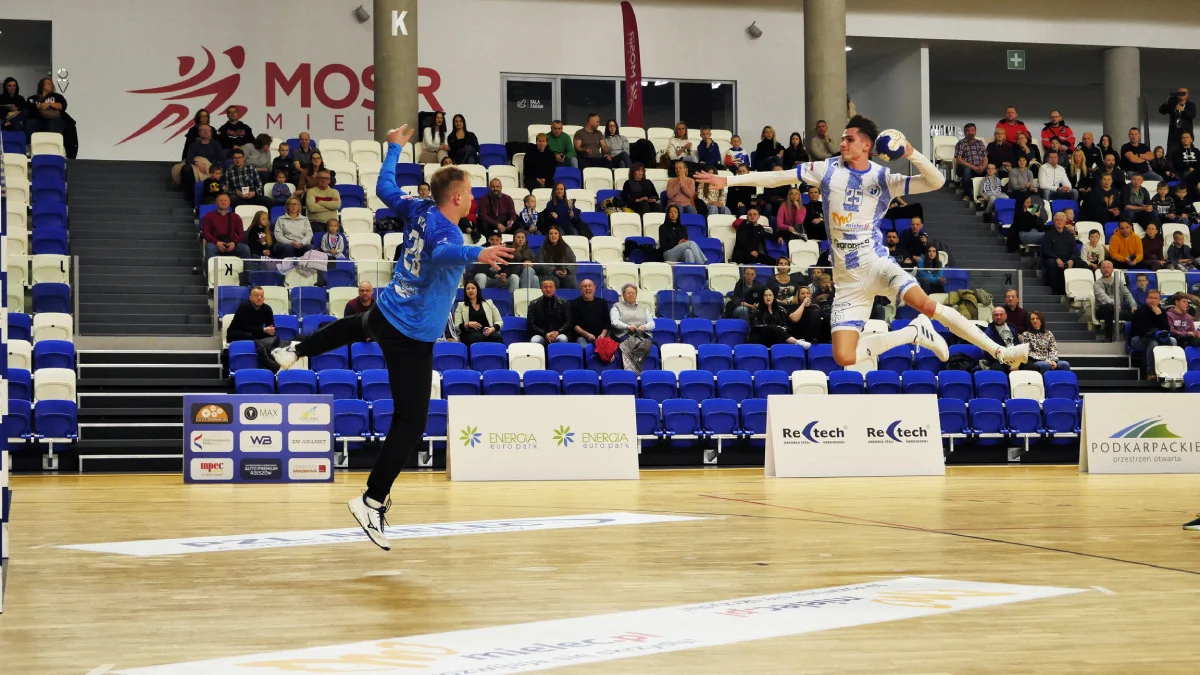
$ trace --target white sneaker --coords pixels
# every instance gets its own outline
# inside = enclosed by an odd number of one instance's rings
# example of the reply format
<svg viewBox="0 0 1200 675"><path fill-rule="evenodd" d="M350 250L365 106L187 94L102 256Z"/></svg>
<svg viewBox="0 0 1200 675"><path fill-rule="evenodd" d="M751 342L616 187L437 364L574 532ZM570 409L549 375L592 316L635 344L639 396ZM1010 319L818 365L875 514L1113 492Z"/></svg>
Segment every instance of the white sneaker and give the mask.
<svg viewBox="0 0 1200 675"><path fill-rule="evenodd" d="M390 505L390 498L387 504L377 509L370 506L366 503L366 497L365 493L361 496L353 498L348 502L348 508L372 542L385 551L390 550L390 544L384 532L386 525L385 514Z"/></svg>
<svg viewBox="0 0 1200 675"><path fill-rule="evenodd" d="M917 330L913 344L931 350L943 362L947 361L949 357L948 343L935 330L930 319L922 314L915 318L909 325Z"/></svg>
<svg viewBox="0 0 1200 675"><path fill-rule="evenodd" d="M999 361L1012 368L1016 368L1028 361L1029 355L1030 345L1026 343L1008 347L1002 347L995 356Z"/></svg>
<svg viewBox="0 0 1200 675"><path fill-rule="evenodd" d="M296 365L299 360L295 352L298 342L292 342L286 347L282 347L272 350L271 355L282 370L286 370L291 368Z"/></svg>

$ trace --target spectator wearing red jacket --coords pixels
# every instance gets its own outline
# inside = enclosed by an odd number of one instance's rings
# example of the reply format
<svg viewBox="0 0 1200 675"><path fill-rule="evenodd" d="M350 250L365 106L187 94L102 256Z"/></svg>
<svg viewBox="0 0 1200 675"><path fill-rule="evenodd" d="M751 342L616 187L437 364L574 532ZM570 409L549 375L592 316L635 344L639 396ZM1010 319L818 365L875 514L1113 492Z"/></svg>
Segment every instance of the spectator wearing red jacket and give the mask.
<svg viewBox="0 0 1200 675"><path fill-rule="evenodd" d="M1061 147L1069 153L1074 150L1076 140L1072 129L1066 124L1059 111L1053 110L1050 114L1050 121L1045 123L1041 135L1041 142L1044 150L1049 150L1051 139L1058 138Z"/></svg>
<svg viewBox="0 0 1200 675"><path fill-rule="evenodd" d="M997 122L996 128L1004 128L1009 143L1014 145L1018 133L1024 133L1026 137L1032 139L1032 135L1028 130L1026 126L1017 116L1017 109L1011 106L1006 109L1005 117Z"/></svg>
<svg viewBox="0 0 1200 675"><path fill-rule="evenodd" d="M206 267L209 259L218 255L234 255L243 259L251 257L251 251L245 243L245 235L242 219L231 209L229 195L222 194L217 197L216 203L217 209L206 214L201 223L202 236L205 241L205 257Z"/></svg>

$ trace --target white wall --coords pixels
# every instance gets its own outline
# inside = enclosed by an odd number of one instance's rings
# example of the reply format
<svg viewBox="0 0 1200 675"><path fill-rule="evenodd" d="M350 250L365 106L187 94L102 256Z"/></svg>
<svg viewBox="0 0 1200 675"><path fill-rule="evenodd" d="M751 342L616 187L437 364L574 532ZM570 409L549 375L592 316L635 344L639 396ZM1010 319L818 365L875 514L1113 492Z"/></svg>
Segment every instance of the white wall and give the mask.
<svg viewBox="0 0 1200 675"><path fill-rule="evenodd" d="M926 126L923 122L927 92L923 88L924 72L921 46L911 46L901 51L857 66L847 74L847 84L848 92L858 112L872 118L885 128L895 128L903 132L918 149L922 149Z"/></svg>

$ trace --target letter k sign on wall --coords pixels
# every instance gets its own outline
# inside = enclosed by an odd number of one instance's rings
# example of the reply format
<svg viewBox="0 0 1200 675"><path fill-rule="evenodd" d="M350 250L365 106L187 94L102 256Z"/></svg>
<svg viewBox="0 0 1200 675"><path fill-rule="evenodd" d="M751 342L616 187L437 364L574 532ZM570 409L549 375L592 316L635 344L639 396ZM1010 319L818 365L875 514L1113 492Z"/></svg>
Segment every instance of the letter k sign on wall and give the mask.
<svg viewBox="0 0 1200 675"><path fill-rule="evenodd" d="M409 36L405 22L407 11L400 11L392 10L392 33L393 37L397 37L398 35Z"/></svg>

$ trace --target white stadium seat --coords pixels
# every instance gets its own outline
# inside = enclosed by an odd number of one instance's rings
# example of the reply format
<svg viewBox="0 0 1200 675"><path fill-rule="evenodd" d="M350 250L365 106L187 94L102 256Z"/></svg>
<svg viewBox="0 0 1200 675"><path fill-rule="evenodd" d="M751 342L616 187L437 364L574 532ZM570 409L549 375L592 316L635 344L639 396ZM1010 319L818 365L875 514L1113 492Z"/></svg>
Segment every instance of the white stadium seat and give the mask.
<svg viewBox="0 0 1200 675"><path fill-rule="evenodd" d="M645 170L646 178L655 184L656 190L660 193L665 191L670 177L666 169L656 168L648 168Z"/></svg>
<svg viewBox="0 0 1200 675"><path fill-rule="evenodd" d="M223 343L222 348L227 350L229 343L227 336L229 327L234 317L234 313L230 313L220 317L220 333ZM273 308L273 312L277 315L281 313ZM284 313L286 313L286 304L285 306Z"/></svg>
<svg viewBox="0 0 1200 675"><path fill-rule="evenodd" d="M628 237L637 237L642 236L642 219L638 214L626 212L615 212L609 215L610 221L610 232L612 236L622 241Z"/></svg>
<svg viewBox="0 0 1200 675"><path fill-rule="evenodd" d="M732 263L719 263L707 265L709 289L725 294L733 291L736 284L741 278L738 266Z"/></svg>
<svg viewBox="0 0 1200 675"><path fill-rule="evenodd" d="M437 370L432 371L431 386L431 399L442 399L441 388L441 375Z"/></svg>
<svg viewBox="0 0 1200 675"><path fill-rule="evenodd" d="M325 164L346 163L351 162L352 158L350 146L346 140L325 138L320 141L319 149Z"/></svg>
<svg viewBox="0 0 1200 675"><path fill-rule="evenodd" d="M32 371L32 346L30 342L24 340L14 339L10 339L7 344L8 346L8 359L7 364L9 368L23 369L28 371Z"/></svg>
<svg viewBox="0 0 1200 675"><path fill-rule="evenodd" d="M396 249L403 241L404 236L403 232L390 232L383 235L383 249L384 259L394 261Z"/></svg>
<svg viewBox="0 0 1200 675"><path fill-rule="evenodd" d="M1160 345L1153 348L1153 352L1155 364L1155 375L1160 383L1172 384L1182 382L1183 376L1187 371L1187 361L1184 348L1176 346L1166 346Z"/></svg>
<svg viewBox="0 0 1200 675"><path fill-rule="evenodd" d="M591 256L588 239L586 237L578 235L563 235L563 241L574 251L577 262L591 261Z"/></svg>
<svg viewBox="0 0 1200 675"><path fill-rule="evenodd" d="M40 368L33 373L33 395L35 403L40 400L61 400L76 401L76 374L73 369L63 368Z"/></svg>
<svg viewBox="0 0 1200 675"><path fill-rule="evenodd" d="M1092 271L1086 268L1072 268L1064 271L1065 287L1066 293L1073 302L1083 302L1093 298L1095 280Z"/></svg>
<svg viewBox="0 0 1200 675"><path fill-rule="evenodd" d="M343 316L346 304L357 297L358 288L354 287L336 287L328 289L328 302L329 314L339 318Z"/></svg>
<svg viewBox="0 0 1200 675"><path fill-rule="evenodd" d="M1164 269L1157 272L1158 287L1164 299L1168 298L1172 295L1179 292L1186 292L1188 287L1185 273L1178 270L1170 270Z"/></svg>
<svg viewBox="0 0 1200 675"><path fill-rule="evenodd" d="M661 344L660 351L661 366L662 370L671 371L677 374L685 370L696 370L696 347L690 344L677 343Z"/></svg>
<svg viewBox="0 0 1200 675"><path fill-rule="evenodd" d="M382 241L380 235L372 233L347 233L347 238L350 250L350 256L352 260L375 261L384 259Z"/></svg>
<svg viewBox="0 0 1200 675"><path fill-rule="evenodd" d="M356 263L357 277L358 282L369 281L375 288L381 288L391 281L395 264L387 261L360 261Z"/></svg>
<svg viewBox="0 0 1200 675"><path fill-rule="evenodd" d="M511 165L496 164L487 169L488 182L494 179L499 179L504 190L519 188L519 178L516 167ZM515 202L518 213L521 207L519 202Z"/></svg>
<svg viewBox="0 0 1200 675"><path fill-rule="evenodd" d="M371 164L378 165L382 164L383 157L380 143L373 140L355 140L350 142L350 160L360 165L367 164Z"/></svg>
<svg viewBox="0 0 1200 675"><path fill-rule="evenodd" d="M30 257L31 267L30 284L49 282L71 284L70 268L70 258L65 255L39 254Z"/></svg>
<svg viewBox="0 0 1200 675"><path fill-rule="evenodd" d="M530 194L527 189L520 187L510 187L506 186L502 192L513 199L515 211L519 214L523 207L524 198Z"/></svg>
<svg viewBox="0 0 1200 675"><path fill-rule="evenodd" d="M1097 230L1100 234L1102 243L1106 242L1104 235L1105 229L1104 224L1096 221L1077 221L1075 225L1076 239L1084 244L1088 243L1089 234L1093 230ZM1169 242L1170 238L1166 236L1164 226L1164 235L1165 241Z"/></svg>
<svg viewBox="0 0 1200 675"><path fill-rule="evenodd" d="M337 183L343 185L354 185L358 184L358 169L357 165L347 160L332 161L326 160L325 164L328 169L335 172Z"/></svg>
<svg viewBox="0 0 1200 675"><path fill-rule="evenodd" d="M659 241L659 228L665 221L665 213L659 212L648 212L643 217L643 236L652 238L656 245Z"/></svg>
<svg viewBox="0 0 1200 675"><path fill-rule="evenodd" d="M366 208L350 207L344 208L339 212L340 223L342 232L347 234L354 233L374 233L374 212Z"/></svg>
<svg viewBox="0 0 1200 675"><path fill-rule="evenodd" d="M613 179L614 189L622 189L629 176L629 168L615 168L613 171Z"/></svg>
<svg viewBox="0 0 1200 675"><path fill-rule="evenodd" d="M16 176L6 177L6 193L8 202L7 211L17 210L14 207L24 210L28 208L31 202L31 197L30 184L28 179Z"/></svg>
<svg viewBox="0 0 1200 675"><path fill-rule="evenodd" d="M818 370L795 370L791 375L792 391L794 395L828 395L828 383L826 374Z"/></svg>
<svg viewBox="0 0 1200 675"><path fill-rule="evenodd" d="M613 177L611 169L596 167L583 168L583 189L591 193L604 189L613 189Z"/></svg>
<svg viewBox="0 0 1200 675"><path fill-rule="evenodd" d="M487 168L479 164L461 164L456 166L471 176L472 187L486 187L488 184L488 173Z"/></svg>
<svg viewBox="0 0 1200 675"><path fill-rule="evenodd" d="M639 282L638 273L638 266L632 263L620 262L618 263L604 264L605 280L605 285L610 289L620 292L621 287L627 283L631 283L637 286Z"/></svg>
<svg viewBox="0 0 1200 675"><path fill-rule="evenodd" d="M643 127L621 126L619 129L620 134L626 137L631 143L636 140L646 138L646 131Z"/></svg>
<svg viewBox="0 0 1200 675"><path fill-rule="evenodd" d="M798 270L806 270L816 264L820 254L818 241L812 240L790 240L788 247L789 257L792 267Z"/></svg>
<svg viewBox="0 0 1200 675"><path fill-rule="evenodd" d="M513 294L513 310L514 316L525 317L527 316L528 305L535 299L541 296L540 288L519 288Z"/></svg>
<svg viewBox="0 0 1200 675"><path fill-rule="evenodd" d="M18 230L24 232L25 236L24 241L28 242L28 231L29 225L27 211L23 206L19 206L14 202L10 202L6 206L7 225L10 239L15 236L13 231ZM9 254L13 252L10 244ZM21 254L26 253L23 250Z"/></svg>
<svg viewBox="0 0 1200 675"><path fill-rule="evenodd" d="M379 174L382 167L379 163L372 164L360 163L356 165L358 168L358 184L364 188L364 192L369 196L376 195Z"/></svg>
<svg viewBox="0 0 1200 675"><path fill-rule="evenodd" d="M663 262L647 262L640 265L640 288L651 294L664 290L673 290L673 274L670 264Z"/></svg>
<svg viewBox="0 0 1200 675"><path fill-rule="evenodd" d="M282 286L264 286L264 304L270 306L274 314L290 314L290 304L288 290Z"/></svg>
<svg viewBox="0 0 1200 675"><path fill-rule="evenodd" d="M208 260L208 287L219 286L236 286L241 284L241 274L243 270L243 262L241 258L234 256L215 256Z"/></svg>
<svg viewBox="0 0 1200 675"><path fill-rule="evenodd" d="M552 188L536 188L531 191L536 200L536 208L539 212L545 209L549 202L552 196Z"/></svg>
<svg viewBox="0 0 1200 675"><path fill-rule="evenodd" d="M30 143L30 153L32 157L41 154L53 154L66 158L66 151L62 134L54 132L36 132L31 136Z"/></svg>
<svg viewBox="0 0 1200 675"><path fill-rule="evenodd" d="M646 129L645 139L653 141L659 139L664 140L668 140L673 137L674 133L673 128L663 127L650 127Z"/></svg>
<svg viewBox="0 0 1200 675"><path fill-rule="evenodd" d="M609 236L597 236L592 238L591 243L591 260L607 265L614 263L619 263L623 261L624 241L620 238Z"/></svg>
<svg viewBox="0 0 1200 675"><path fill-rule="evenodd" d="M29 172L29 162L25 155L17 153L4 153L2 160L6 179L17 177L27 180L31 179Z"/></svg>
<svg viewBox="0 0 1200 675"><path fill-rule="evenodd" d="M514 343L507 346L507 351L510 369L522 374L528 370L545 370L545 351L543 346L532 343Z"/></svg>
<svg viewBox="0 0 1200 675"><path fill-rule="evenodd" d="M261 211L269 213L269 209L260 205L241 205L234 208L235 213L241 218L244 225L248 228L256 213Z"/></svg>
<svg viewBox="0 0 1200 675"><path fill-rule="evenodd" d="M1045 393L1042 373L1037 371L1025 370L1014 370L1009 373L1011 398L1033 399L1041 402L1045 397Z"/></svg>
<svg viewBox="0 0 1200 675"><path fill-rule="evenodd" d="M721 129L712 129L711 131L713 140L727 146L731 143L733 133L731 130Z"/></svg>
<svg viewBox="0 0 1200 675"><path fill-rule="evenodd" d="M549 124L532 124L527 127L527 141L532 144L536 142L536 138L537 134L542 133L549 135L551 129Z"/></svg>

